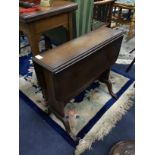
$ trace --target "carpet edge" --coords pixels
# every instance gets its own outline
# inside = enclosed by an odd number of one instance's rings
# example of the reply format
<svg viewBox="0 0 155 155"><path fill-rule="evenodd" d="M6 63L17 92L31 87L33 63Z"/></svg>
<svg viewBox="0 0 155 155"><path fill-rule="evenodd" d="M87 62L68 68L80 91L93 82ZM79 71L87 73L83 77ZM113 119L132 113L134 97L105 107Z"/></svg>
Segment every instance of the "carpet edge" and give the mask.
<svg viewBox="0 0 155 155"><path fill-rule="evenodd" d="M133 102L126 102L126 97L129 99L133 94L134 96L134 87L133 89L134 83L132 83L129 88L125 91L124 95L121 96L119 100L119 103L115 103L109 110L109 111L104 114L97 123L99 125L97 125L90 130L85 136L82 140L80 140L78 145L77 146L75 151L75 155L79 155L85 151L85 150L90 149L91 149L92 143L96 141L97 140L103 140L104 136L105 136L110 133L110 132L117 124L121 119L133 105ZM110 117L111 113L113 114L112 117ZM93 136L93 133L95 133L95 136ZM117 108L115 107L118 106ZM94 137L96 138L91 138ZM104 124L104 128L103 126ZM96 131L93 131L94 130Z"/></svg>

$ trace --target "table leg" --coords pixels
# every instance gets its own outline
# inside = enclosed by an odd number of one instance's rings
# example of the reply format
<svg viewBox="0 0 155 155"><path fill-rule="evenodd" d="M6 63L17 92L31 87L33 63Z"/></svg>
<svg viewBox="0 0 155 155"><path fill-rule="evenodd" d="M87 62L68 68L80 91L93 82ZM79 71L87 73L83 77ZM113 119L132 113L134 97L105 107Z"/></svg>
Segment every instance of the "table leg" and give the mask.
<svg viewBox="0 0 155 155"><path fill-rule="evenodd" d="M122 8L119 7L118 18L116 21L116 27L121 23L122 19Z"/></svg>
<svg viewBox="0 0 155 155"><path fill-rule="evenodd" d="M45 103L45 105L49 105L47 103L48 101L47 90L45 82L45 77L41 75L43 75L44 74L42 68L34 62L33 63L33 64L35 71L38 83L41 88L42 93Z"/></svg>
<svg viewBox="0 0 155 155"><path fill-rule="evenodd" d="M101 75L99 79L101 82L105 83L111 96L116 99L118 98L114 92L113 92L112 88L112 84L110 80L109 79L110 72L110 68L108 69L103 73Z"/></svg>
<svg viewBox="0 0 155 155"><path fill-rule="evenodd" d="M57 101L57 105L59 105L59 108L55 108L57 109L53 108L55 107L49 106L48 113L50 115L52 113L62 122L67 132L68 134L69 132L69 134L76 142L77 139L73 134L71 131L68 119L66 118L64 112L65 104L61 102L62 103L58 102Z"/></svg>
<svg viewBox="0 0 155 155"><path fill-rule="evenodd" d="M40 53L39 48L40 34L31 35L32 33L31 34L27 34L29 41L31 49L33 56L38 55Z"/></svg>
<svg viewBox="0 0 155 155"><path fill-rule="evenodd" d="M42 77L43 73L43 72L41 68L33 62L34 69L36 74L38 84L39 84L40 87L41 85L43 97L46 105L47 105L48 98L46 94L47 94L46 89L45 80L43 76ZM38 34L34 35L28 34L27 36L29 40L30 48L31 46L31 51L33 56L38 55L40 53L39 48L40 35Z"/></svg>
<svg viewBox="0 0 155 155"><path fill-rule="evenodd" d="M51 49L52 49L52 47L50 39L48 37L44 36L45 40L45 48L46 50Z"/></svg>
<svg viewBox="0 0 155 155"><path fill-rule="evenodd" d="M130 20L129 29L127 36L127 40L131 39L132 37L133 35L134 37L134 31L133 33L135 25L135 21L134 17L135 19L134 14L130 16Z"/></svg>
<svg viewBox="0 0 155 155"><path fill-rule="evenodd" d="M135 62L135 57L129 65L125 72L129 72L129 71Z"/></svg>
<svg viewBox="0 0 155 155"><path fill-rule="evenodd" d="M72 40L73 38L73 28L72 17L72 13L69 13L68 18L69 18L68 21L69 22L68 25L68 34L69 32L68 36L69 40Z"/></svg>

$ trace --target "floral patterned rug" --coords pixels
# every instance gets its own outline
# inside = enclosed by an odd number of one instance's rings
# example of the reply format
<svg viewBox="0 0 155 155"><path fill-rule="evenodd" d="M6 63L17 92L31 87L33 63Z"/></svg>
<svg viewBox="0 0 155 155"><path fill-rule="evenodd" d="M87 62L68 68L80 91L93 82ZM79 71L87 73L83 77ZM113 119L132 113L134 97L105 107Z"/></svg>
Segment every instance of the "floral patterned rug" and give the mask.
<svg viewBox="0 0 155 155"><path fill-rule="evenodd" d="M111 129L115 126L116 122L121 119L121 118L134 103L134 93L133 80L120 74L115 71L111 71L110 75L110 79L113 85L113 90L119 98L117 101L111 97L109 93L105 84L101 82L96 81L92 84L84 91L68 103L65 108L65 115L66 119L68 119L73 135L81 138L77 146L76 154L79 154L85 150L85 149L90 148L91 144L97 139L101 138L105 135L109 133ZM45 112L46 112L47 108L44 102L39 86L37 85L36 78L31 58L31 55L27 55L29 56L20 57L20 74L19 81L20 91L25 95L33 102L36 107ZM65 131L63 124L52 114L48 117L57 124L61 129ZM111 116L104 121L101 121L107 114ZM97 128L92 133L93 128ZM101 124L97 125L100 120ZM105 126L101 123L106 123ZM110 112L111 109L114 112ZM87 136L90 138L86 138ZM89 137L91 135L91 139L90 137Z"/></svg>
<svg viewBox="0 0 155 155"><path fill-rule="evenodd" d="M52 114L44 118L47 122L50 125L61 135L73 146L76 147L75 154L78 155L85 151L86 149L90 149L93 142L97 140L103 139L111 130L123 116L134 103L134 80L118 72L119 71L112 70L110 74L110 79L113 85L113 90L117 95L119 97L117 101L110 96L105 84L99 81L96 81L92 84L84 91L73 99L66 105L65 110L65 116L68 120L70 124L73 135L81 139L77 143L66 133L63 124ZM22 93L22 96L28 98L28 101L32 103L32 108L42 115L41 113L46 114L47 107L46 106L36 79L35 72L33 67L31 54L31 50L29 46L25 47L27 48L22 48L21 51L19 61L19 73L20 71L19 79L20 93ZM126 42L124 38L119 57L116 63L119 64L129 64L134 57L134 53L129 53L134 47L134 38L127 42ZM26 37L21 39L21 46L25 46L28 42ZM40 43L40 50L44 50L44 42L43 39Z"/></svg>

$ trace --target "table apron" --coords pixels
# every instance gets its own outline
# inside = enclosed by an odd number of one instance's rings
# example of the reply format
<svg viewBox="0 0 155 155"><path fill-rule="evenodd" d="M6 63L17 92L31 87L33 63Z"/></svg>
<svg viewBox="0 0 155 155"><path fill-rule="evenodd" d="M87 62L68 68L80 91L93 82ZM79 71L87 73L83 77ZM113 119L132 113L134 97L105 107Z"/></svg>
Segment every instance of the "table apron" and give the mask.
<svg viewBox="0 0 155 155"><path fill-rule="evenodd" d="M67 14L63 14L59 15L49 18L35 22L34 25L35 33L40 33L44 32L53 28L55 28L62 25L65 27L68 27L69 19L69 15Z"/></svg>

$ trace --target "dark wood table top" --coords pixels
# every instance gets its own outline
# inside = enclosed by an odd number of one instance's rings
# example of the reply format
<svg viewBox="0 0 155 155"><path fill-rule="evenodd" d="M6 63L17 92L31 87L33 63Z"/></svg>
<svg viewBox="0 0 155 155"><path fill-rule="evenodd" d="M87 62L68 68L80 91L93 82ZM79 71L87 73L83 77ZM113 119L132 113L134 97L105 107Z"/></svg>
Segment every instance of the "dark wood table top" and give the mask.
<svg viewBox="0 0 155 155"><path fill-rule="evenodd" d="M35 12L27 13L20 13L19 16L19 21L21 22L28 23L32 22L46 18L56 15L63 13L70 12L76 10L78 6L77 3L72 2L68 1L54 1L51 7L40 7L40 10Z"/></svg>
<svg viewBox="0 0 155 155"><path fill-rule="evenodd" d="M109 40L112 42L114 40L118 37L122 36L123 35L122 31L114 30L108 28L103 26L98 29L88 33L89 34L80 37L76 39L70 41L58 47L43 53L39 55L40 58L40 55L42 59L40 60L39 61L36 55L35 61L37 61L48 68L50 71L54 72L64 67L65 66L69 66L69 64L73 64L73 59L75 64L76 61L78 61L87 55L91 54L97 50L95 49L99 49L106 45Z"/></svg>

